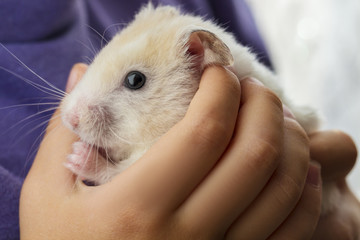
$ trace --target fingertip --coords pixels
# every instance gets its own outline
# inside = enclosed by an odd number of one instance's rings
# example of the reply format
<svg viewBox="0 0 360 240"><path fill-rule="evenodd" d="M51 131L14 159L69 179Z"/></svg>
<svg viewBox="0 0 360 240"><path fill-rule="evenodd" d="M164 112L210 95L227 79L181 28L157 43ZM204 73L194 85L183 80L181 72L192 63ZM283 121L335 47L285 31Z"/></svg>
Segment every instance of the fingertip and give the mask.
<svg viewBox="0 0 360 240"><path fill-rule="evenodd" d="M76 85L80 80L81 78L85 73L88 67L89 66L83 63L76 63L72 68L70 71L70 72L66 86L66 91L67 93L71 92Z"/></svg>
<svg viewBox="0 0 360 240"><path fill-rule="evenodd" d="M264 85L261 81L255 78L245 78L241 80L242 86L241 84L242 90L242 102L248 101L246 100L250 98L255 98L264 100L268 102L274 103L281 112L282 114L283 112L283 104L281 100L277 95L277 94Z"/></svg>
<svg viewBox="0 0 360 240"><path fill-rule="evenodd" d="M188 110L186 116L204 116L205 118L212 117L223 117L222 121L231 119L235 122L238 111L240 102L241 90L239 81L234 73L224 67L216 65L212 65L205 68L201 78L199 88L191 102Z"/></svg>
<svg viewBox="0 0 360 240"><path fill-rule="evenodd" d="M334 130L334 133L338 135L339 137L339 138L343 139L344 145L347 146L348 154L349 154L349 158L353 159L353 163L354 165L358 154L356 145L352 138L347 134L343 132L338 130Z"/></svg>
<svg viewBox="0 0 360 240"><path fill-rule="evenodd" d="M226 66L215 65L211 65L206 67L205 68L201 78L201 82L202 82L206 79L213 79L216 81L223 80L221 81L232 83L234 88L237 88L238 91L240 91L240 82L238 78L235 73L234 69L232 67ZM226 80L228 81L223 81Z"/></svg>
<svg viewBox="0 0 360 240"><path fill-rule="evenodd" d="M254 84L260 86L264 86L264 84L259 80L255 78L251 77L248 77L243 79L240 81L249 83Z"/></svg>
<svg viewBox="0 0 360 240"><path fill-rule="evenodd" d="M283 104L283 113L284 117L290 118L295 120L296 119L294 114L293 113L290 109L290 108Z"/></svg>
<svg viewBox="0 0 360 240"><path fill-rule="evenodd" d="M322 176L324 180L337 180L345 177L351 170L355 164L357 156L357 150L354 142L351 137L343 132L336 130L331 130L329 131L322 131L314 133L310 135L310 150L311 158L315 160L321 164L322 168Z"/></svg>

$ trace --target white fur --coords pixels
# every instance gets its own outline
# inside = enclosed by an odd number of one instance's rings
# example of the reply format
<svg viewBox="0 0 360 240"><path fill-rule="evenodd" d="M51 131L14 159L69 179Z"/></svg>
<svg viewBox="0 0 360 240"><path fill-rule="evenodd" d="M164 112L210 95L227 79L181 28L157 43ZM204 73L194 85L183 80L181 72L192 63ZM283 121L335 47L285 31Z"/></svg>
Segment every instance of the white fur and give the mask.
<svg viewBox="0 0 360 240"><path fill-rule="evenodd" d="M257 78L274 91L293 112L300 123L308 132L314 130L317 124L317 118L315 112L294 107L284 96L278 86L275 75L257 61L255 56L245 47L235 41L234 37L212 22L206 21L199 17L181 14L178 10L167 6L155 8L150 4L138 13L134 21L126 28L112 39L109 43L98 55L90 66L82 80L65 100L62 105L62 114L64 123L78 134L83 142L106 149L110 158L115 161L115 165L109 164L107 169L89 178L100 184L110 180L114 175L122 171L135 161L162 135L183 117L192 98L197 90L200 77L203 69L193 69L193 59L187 53L187 43L192 32L199 30L205 30L217 36L230 50L234 60L234 69L238 78L253 77ZM142 71L147 77L147 81L143 88L136 90L127 89L123 84L124 78L128 72L133 70ZM216 62L216 51L204 45L205 60L202 66ZM71 122L75 117L79 119L78 125L75 129ZM99 157L98 161L104 161Z"/></svg>

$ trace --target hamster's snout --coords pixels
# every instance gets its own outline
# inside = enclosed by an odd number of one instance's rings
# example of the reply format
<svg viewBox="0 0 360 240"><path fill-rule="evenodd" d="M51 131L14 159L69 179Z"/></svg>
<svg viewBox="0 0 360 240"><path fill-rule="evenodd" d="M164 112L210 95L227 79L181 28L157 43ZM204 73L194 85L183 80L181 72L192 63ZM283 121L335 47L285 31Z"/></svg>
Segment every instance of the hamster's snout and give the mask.
<svg viewBox="0 0 360 240"><path fill-rule="evenodd" d="M99 104L91 104L86 102L82 99L81 101L76 101L75 104L68 105L64 108L63 115L63 121L68 128L75 131L80 134L84 131L95 131L100 130L104 131L107 126L113 122L113 118L108 108Z"/></svg>
<svg viewBox="0 0 360 240"><path fill-rule="evenodd" d="M64 114L64 122L69 126L67 127L71 127L72 130L76 130L79 126L80 119L79 118L79 114L75 111L69 111Z"/></svg>

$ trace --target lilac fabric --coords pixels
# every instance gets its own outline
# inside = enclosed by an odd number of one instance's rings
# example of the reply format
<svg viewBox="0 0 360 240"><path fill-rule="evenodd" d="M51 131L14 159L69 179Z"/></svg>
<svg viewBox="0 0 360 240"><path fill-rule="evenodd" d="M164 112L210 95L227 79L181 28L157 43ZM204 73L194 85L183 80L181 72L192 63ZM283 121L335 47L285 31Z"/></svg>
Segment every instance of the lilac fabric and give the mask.
<svg viewBox="0 0 360 240"><path fill-rule="evenodd" d="M139 0L128 1L114 0L63 0L59 1L47 0L1 0L0 5L0 43L4 45L0 47L0 239L19 239L18 212L19 196L22 183L30 167L36 152L48 119L53 111L45 111L53 105L46 105L40 103L52 102L58 101L57 93L49 94L41 91L19 79L16 75L46 87L42 81L23 66L6 49L16 56L36 73L60 89L64 89L68 73L74 63L79 62L87 62L88 58L93 58L95 52L101 48L101 39L92 28L102 34L107 27L104 37L108 39L124 25L113 25L117 23L127 23L132 19L134 14L145 1ZM214 19L228 27L228 30L234 33L239 41L252 47L254 51L260 54L261 58L266 60L266 53L246 5L241 1L212 1L198 0L188 1L165 0L152 2L179 6L185 11L201 15ZM39 103L35 105L23 105L30 103Z"/></svg>

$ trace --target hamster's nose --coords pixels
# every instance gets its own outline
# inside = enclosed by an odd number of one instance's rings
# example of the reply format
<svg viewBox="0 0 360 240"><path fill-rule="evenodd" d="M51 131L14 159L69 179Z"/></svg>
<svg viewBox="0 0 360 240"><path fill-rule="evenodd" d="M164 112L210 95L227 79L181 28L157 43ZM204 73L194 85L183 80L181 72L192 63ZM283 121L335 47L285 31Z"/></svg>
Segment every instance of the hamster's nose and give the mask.
<svg viewBox="0 0 360 240"><path fill-rule="evenodd" d="M78 128L79 124L79 115L75 112L70 112L66 114L65 118L66 120L74 130Z"/></svg>

